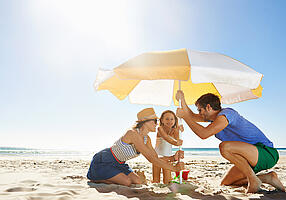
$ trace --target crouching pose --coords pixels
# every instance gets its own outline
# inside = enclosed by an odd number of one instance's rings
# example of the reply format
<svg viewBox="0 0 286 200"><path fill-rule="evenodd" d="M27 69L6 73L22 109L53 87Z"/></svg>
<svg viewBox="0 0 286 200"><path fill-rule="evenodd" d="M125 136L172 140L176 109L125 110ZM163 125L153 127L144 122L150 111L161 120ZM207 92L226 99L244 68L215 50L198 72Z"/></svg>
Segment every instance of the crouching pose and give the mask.
<svg viewBox="0 0 286 200"><path fill-rule="evenodd" d="M177 163L175 166L159 158L157 154L152 146L150 138L148 135L149 132L155 132L157 124L157 117L153 109L154 108L146 108L139 112L137 115L138 120L135 127L125 133L120 139L115 142L111 148L107 148L95 154L91 162L90 167L87 174L87 178L93 182L101 183L114 184L118 184L128 186L132 184L142 184L142 182L137 174L133 172L129 165L124 162L138 156L142 153L142 154L148 161L157 166L166 169L173 171L179 171L184 169L184 163L182 162ZM183 151L178 151L171 159L174 161L183 156Z"/></svg>
<svg viewBox="0 0 286 200"><path fill-rule="evenodd" d="M206 139L213 135L217 138L222 141L219 146L220 152L222 156L234 165L226 174L221 183L223 185L238 185L238 186L247 184L247 192L252 193L256 192L260 189L261 183L266 183L271 185L280 190L285 191L285 188L278 178L276 172L270 172L265 174L257 175L255 174L261 171L272 168L278 161L279 157L278 151L273 147L273 143L264 135L264 133L253 124L244 118L236 111L230 108L221 108L221 105L219 97L210 93L203 95L197 100L195 104L197 107L199 114L194 114L187 105L182 91L178 91L176 97L179 101L180 98L182 102L182 108L177 109L177 116L183 118L188 125L196 135L202 139ZM212 122L205 128L196 122Z"/></svg>

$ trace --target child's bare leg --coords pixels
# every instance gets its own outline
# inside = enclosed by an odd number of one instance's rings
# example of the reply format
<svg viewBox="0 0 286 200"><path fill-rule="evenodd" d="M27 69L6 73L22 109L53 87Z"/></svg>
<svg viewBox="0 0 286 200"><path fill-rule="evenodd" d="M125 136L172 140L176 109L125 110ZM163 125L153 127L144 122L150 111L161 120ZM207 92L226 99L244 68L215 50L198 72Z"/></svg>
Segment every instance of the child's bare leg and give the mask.
<svg viewBox="0 0 286 200"><path fill-rule="evenodd" d="M171 175L171 171L169 170L163 169L163 183L165 184L169 184L172 179ZM170 157L168 156L164 156L163 159L167 161L167 162L170 162L171 165L171 162L168 160L170 160Z"/></svg>
<svg viewBox="0 0 286 200"><path fill-rule="evenodd" d="M163 169L163 183L165 184L169 184L172 179L171 175L171 171L169 170Z"/></svg>
<svg viewBox="0 0 286 200"><path fill-rule="evenodd" d="M161 168L156 166L153 164L152 165L152 169L153 181L151 182L156 183L160 183L160 178Z"/></svg>

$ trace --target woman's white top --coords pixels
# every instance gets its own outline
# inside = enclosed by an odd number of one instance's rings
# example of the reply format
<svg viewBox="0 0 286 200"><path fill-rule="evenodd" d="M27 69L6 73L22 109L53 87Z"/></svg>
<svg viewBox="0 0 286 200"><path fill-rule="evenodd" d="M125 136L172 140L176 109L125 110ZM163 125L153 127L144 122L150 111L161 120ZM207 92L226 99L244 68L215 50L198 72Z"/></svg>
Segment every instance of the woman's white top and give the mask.
<svg viewBox="0 0 286 200"><path fill-rule="evenodd" d="M172 144L169 143L161 137L157 137L156 142L155 151L156 151L158 155L163 156L172 156Z"/></svg>

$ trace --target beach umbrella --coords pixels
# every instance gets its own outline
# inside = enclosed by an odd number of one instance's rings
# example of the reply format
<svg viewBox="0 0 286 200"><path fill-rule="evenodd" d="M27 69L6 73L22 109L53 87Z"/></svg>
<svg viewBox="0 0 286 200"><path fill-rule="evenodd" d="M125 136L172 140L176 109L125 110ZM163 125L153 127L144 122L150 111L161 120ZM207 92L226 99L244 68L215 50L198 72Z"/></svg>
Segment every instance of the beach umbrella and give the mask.
<svg viewBox="0 0 286 200"><path fill-rule="evenodd" d="M222 102L226 104L230 104L261 97L262 93L262 88L260 84L263 75L255 71L246 65L232 58L222 54L210 52L205 52L183 49L178 50L150 52L144 53L128 60L124 63L110 70L99 69L94 86L97 91L102 90L108 90L121 101L128 96L131 103L170 106L173 101L175 105L181 104L175 99L176 91L179 89L184 92L186 101L188 105L193 104L202 95L208 93L213 93L219 96ZM180 173L180 183L182 183L182 170Z"/></svg>
<svg viewBox="0 0 286 200"><path fill-rule="evenodd" d="M262 93L262 88L260 84L263 75L257 72L246 65L232 58L222 54L211 52L205 52L183 49L178 50L150 52L144 53L128 60L122 64L110 70L103 69L99 69L94 86L97 91L102 90L108 90L121 101L128 96L130 103L169 106L174 102L175 106L179 104L175 98L175 95L180 86L184 93L186 101L188 105L194 104L197 99L202 95L206 93L213 93L219 96L223 104L230 104L261 97Z"/></svg>

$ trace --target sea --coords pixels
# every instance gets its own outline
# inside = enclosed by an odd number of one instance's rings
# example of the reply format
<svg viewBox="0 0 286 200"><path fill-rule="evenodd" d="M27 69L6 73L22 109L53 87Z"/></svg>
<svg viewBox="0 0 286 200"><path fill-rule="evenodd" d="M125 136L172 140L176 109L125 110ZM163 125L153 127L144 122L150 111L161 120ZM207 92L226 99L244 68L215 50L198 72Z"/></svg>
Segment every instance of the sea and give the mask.
<svg viewBox="0 0 286 200"><path fill-rule="evenodd" d="M53 149L43 149L31 148L9 147L0 147L0 157L5 157L9 156L18 157L56 157L64 159L65 158L80 158L78 159L84 158L82 159L87 158L87 159L92 158L92 156L97 152L89 151L65 150ZM189 157L196 156L194 157L205 156L220 156L220 153L218 148L182 148L183 152L184 150L185 157ZM286 156L286 148L277 148L280 156ZM178 148L172 148L173 152L177 152Z"/></svg>

